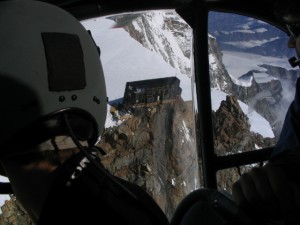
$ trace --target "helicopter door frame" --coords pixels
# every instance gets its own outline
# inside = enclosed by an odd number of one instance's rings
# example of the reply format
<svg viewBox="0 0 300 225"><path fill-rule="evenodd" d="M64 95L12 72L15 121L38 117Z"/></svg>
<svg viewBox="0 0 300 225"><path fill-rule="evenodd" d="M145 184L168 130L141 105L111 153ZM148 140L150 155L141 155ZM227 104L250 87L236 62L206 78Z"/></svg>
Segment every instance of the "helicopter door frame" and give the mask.
<svg viewBox="0 0 300 225"><path fill-rule="evenodd" d="M213 132L211 98L210 81L208 47L208 16L210 11L221 11L207 6L208 4L198 3L194 10L193 18L195 20L192 25L194 38L193 46L194 52L194 60L196 95L196 102L198 111L195 116L198 153L200 154L202 161L202 165L204 188L208 188L217 189L217 172L220 170L256 163L260 163L268 160L268 159L273 147L261 149L258 151L252 151L223 156L218 156L214 153ZM242 15L242 13L230 11L231 12Z"/></svg>

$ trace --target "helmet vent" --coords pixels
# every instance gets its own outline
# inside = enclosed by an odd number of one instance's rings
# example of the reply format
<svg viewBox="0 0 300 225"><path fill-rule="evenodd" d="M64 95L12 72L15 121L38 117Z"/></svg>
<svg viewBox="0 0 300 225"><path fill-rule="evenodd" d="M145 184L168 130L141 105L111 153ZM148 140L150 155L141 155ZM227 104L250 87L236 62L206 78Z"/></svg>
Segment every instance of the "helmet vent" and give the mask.
<svg viewBox="0 0 300 225"><path fill-rule="evenodd" d="M44 46L46 56L48 73L48 80L49 90L54 92L67 91L77 90L84 89L86 85L85 68L84 63L83 52L79 37L77 35L64 33L49 33L45 32L41 34Z"/></svg>

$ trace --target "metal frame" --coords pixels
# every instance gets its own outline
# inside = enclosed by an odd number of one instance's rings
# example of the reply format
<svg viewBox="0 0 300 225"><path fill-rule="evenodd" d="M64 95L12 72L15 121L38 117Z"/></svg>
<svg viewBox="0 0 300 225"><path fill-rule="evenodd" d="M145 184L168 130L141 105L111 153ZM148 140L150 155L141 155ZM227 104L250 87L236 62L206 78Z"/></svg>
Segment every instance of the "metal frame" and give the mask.
<svg viewBox="0 0 300 225"><path fill-rule="evenodd" d="M215 4L209 7L202 2L198 4L195 8L194 45L195 77L195 81L197 89L197 102L199 111L196 117L196 129L198 137L198 143L200 155L202 156L202 163L204 182L203 187L208 188L217 189L217 172L220 170L256 163L267 161L272 150L272 147L263 149L246 152L242 153L238 153L226 156L218 156L214 153L213 134L212 111L211 102L210 79L209 69L208 46L202 43L208 43L208 26L207 28L208 20L208 12L217 10L220 11L220 4L217 8ZM233 13L238 13L241 11L233 11ZM227 11L225 6L222 10ZM249 16L255 17L251 13Z"/></svg>

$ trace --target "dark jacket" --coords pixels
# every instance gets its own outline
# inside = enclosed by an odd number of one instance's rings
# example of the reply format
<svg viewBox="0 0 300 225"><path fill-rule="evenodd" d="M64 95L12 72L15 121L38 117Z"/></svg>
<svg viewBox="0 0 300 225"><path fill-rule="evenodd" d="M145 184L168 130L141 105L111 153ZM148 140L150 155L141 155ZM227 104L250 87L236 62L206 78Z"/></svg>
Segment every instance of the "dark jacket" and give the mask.
<svg viewBox="0 0 300 225"><path fill-rule="evenodd" d="M299 77L296 84L296 91L294 99L289 108L286 114L285 120L282 129L278 142L272 154L272 157L284 152L289 151L293 149L299 148L299 152L300 150L300 82Z"/></svg>
<svg viewBox="0 0 300 225"><path fill-rule="evenodd" d="M137 224L142 225L165 225L169 224L166 217L160 208L156 203L141 187L111 175L115 180L122 185L117 184L94 165L90 163L83 169L78 177L72 181L70 186L66 185L70 177L78 163L84 156L79 154L60 168L58 172L60 175L50 193L41 215L38 225L69 224L75 225L78 224L86 225L93 224L112 224L133 225Z"/></svg>
<svg viewBox="0 0 300 225"><path fill-rule="evenodd" d="M271 160L270 158L271 163L275 163L281 166L285 172L286 176L295 183L300 184L300 82L299 77L296 84L296 91L294 99L291 104L287 112L282 130L278 142L275 147L271 155Z"/></svg>

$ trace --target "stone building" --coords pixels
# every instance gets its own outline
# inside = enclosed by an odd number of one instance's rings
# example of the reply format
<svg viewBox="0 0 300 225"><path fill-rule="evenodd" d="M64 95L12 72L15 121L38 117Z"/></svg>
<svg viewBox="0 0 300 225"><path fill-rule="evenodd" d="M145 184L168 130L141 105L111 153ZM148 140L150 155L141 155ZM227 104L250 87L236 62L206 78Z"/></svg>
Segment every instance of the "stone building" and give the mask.
<svg viewBox="0 0 300 225"><path fill-rule="evenodd" d="M182 90L179 85L180 85L180 80L176 77L164 77L166 78L161 78L145 80L129 82L126 83L125 91L124 93L123 104L127 107L137 107L154 104L161 103L172 100L175 100L177 96L181 95Z"/></svg>

